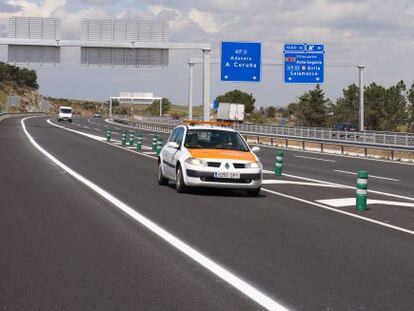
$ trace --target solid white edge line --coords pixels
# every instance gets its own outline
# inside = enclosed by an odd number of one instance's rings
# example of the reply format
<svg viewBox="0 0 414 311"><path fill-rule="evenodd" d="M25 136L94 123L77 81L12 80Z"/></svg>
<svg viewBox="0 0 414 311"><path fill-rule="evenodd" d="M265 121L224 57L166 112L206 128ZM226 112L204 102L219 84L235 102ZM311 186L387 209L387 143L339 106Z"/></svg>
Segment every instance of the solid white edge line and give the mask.
<svg viewBox="0 0 414 311"><path fill-rule="evenodd" d="M322 183L332 185L340 186L344 188L351 189L356 189L356 185L352 186L341 184L330 182L315 179L298 176L289 174L283 173L283 176L289 177L297 179L310 181ZM414 198L405 196L388 193L375 190L372 190L368 189L368 192L385 196L391 197L408 200L410 201L414 201ZM275 173L272 171L267 170L263 170L264 173L273 174Z"/></svg>
<svg viewBox="0 0 414 311"><path fill-rule="evenodd" d="M310 157L297 155L293 155L294 157L299 158L309 159L314 160L328 162L336 163L337 162L336 160L332 160L319 158Z"/></svg>
<svg viewBox="0 0 414 311"><path fill-rule="evenodd" d="M372 223L389 228L406 233L413 235L414 235L414 231L397 226L391 225L390 224L379 221L361 216L344 211L327 206L314 202L303 199L271 190L262 188L263 191L279 196L294 200L311 205L331 211L345 215Z"/></svg>
<svg viewBox="0 0 414 311"><path fill-rule="evenodd" d="M221 279L241 292L260 305L269 310L289 310L283 306L242 279L229 271L181 240L170 233L123 202L67 166L41 147L33 138L27 130L24 121L29 118L23 118L21 123L24 133L32 145L45 156L72 176L125 213L162 239Z"/></svg>
<svg viewBox="0 0 414 311"><path fill-rule="evenodd" d="M369 178L379 179L398 182L400 181L397 179L386 177L377 176L373 175L369 175ZM332 170L335 172L347 174L353 175L357 175L357 173L353 172L346 171L340 170Z"/></svg>
<svg viewBox="0 0 414 311"><path fill-rule="evenodd" d="M312 205L333 211L334 212L339 213L363 220L380 225L393 229L411 234L414 234L414 231L385 223L368 218L350 213L323 205L310 201L291 196L277 192L273 191L269 189L261 188L265 191L277 195L295 200ZM351 189L355 189L357 188L346 185L328 182L294 175L287 174L283 174L284 176L298 179L310 181L317 182L328 185L337 186L344 188ZM407 197L385 193L380 192L372 190L367 190L370 192L387 196L400 198L409 200L414 201L414 198ZM50 122L49 118L48 122L53 125L69 131L71 131L83 135L88 136L81 132L63 127ZM150 157L156 159L156 158L149 155L134 152L135 153L144 156ZM274 172L267 170L263 170L264 173L270 173L274 174ZM115 147L118 147L104 141L100 141L102 142ZM132 152L133 151L120 147L120 149L125 150Z"/></svg>

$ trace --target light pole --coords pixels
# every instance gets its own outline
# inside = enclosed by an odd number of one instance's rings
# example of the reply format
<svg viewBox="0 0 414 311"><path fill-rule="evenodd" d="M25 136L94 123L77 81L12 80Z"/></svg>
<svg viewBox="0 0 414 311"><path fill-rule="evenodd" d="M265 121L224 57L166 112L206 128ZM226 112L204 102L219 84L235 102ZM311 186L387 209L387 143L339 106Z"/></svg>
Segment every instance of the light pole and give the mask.
<svg viewBox="0 0 414 311"><path fill-rule="evenodd" d="M203 49L203 107L204 105L203 110L204 111L203 116L204 121L209 121L210 117L210 56L211 50L209 49Z"/></svg>
<svg viewBox="0 0 414 311"><path fill-rule="evenodd" d="M188 99L188 119L191 120L192 120L193 116L193 81L194 67L194 63L189 62L189 80Z"/></svg>
<svg viewBox="0 0 414 311"><path fill-rule="evenodd" d="M109 107L109 118L112 120L113 119L112 114L112 98L110 98Z"/></svg>
<svg viewBox="0 0 414 311"><path fill-rule="evenodd" d="M363 75L363 71L365 67L365 65L358 65L357 67L359 71L359 129L360 131L364 131L365 130L364 121L365 116L364 105L364 94Z"/></svg>

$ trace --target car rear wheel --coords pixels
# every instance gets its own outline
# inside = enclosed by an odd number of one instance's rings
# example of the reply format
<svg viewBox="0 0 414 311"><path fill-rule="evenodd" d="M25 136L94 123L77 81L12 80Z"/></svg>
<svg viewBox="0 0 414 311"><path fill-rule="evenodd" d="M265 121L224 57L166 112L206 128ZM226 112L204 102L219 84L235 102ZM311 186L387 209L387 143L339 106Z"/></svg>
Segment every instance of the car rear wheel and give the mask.
<svg viewBox="0 0 414 311"><path fill-rule="evenodd" d="M252 197L256 197L260 194L261 188L261 187L254 189L250 189L246 191L248 196Z"/></svg>
<svg viewBox="0 0 414 311"><path fill-rule="evenodd" d="M168 183L168 179L164 177L162 170L162 166L161 161L158 166L157 179L159 185L167 185Z"/></svg>
<svg viewBox="0 0 414 311"><path fill-rule="evenodd" d="M176 173L176 190L178 193L182 193L186 192L187 188L187 186L185 185L183 173L181 166L178 166Z"/></svg>

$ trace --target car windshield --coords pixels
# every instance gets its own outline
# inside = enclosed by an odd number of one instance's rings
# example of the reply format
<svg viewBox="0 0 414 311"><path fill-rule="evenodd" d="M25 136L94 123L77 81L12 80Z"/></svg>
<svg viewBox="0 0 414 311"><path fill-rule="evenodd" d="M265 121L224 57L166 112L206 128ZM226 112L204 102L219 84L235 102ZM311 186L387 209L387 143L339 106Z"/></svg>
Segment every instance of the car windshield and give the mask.
<svg viewBox="0 0 414 311"><path fill-rule="evenodd" d="M241 136L236 132L219 130L207 129L191 129L188 130L184 146L187 148L208 149L222 149L242 151L246 152L250 150L247 145Z"/></svg>
<svg viewBox="0 0 414 311"><path fill-rule="evenodd" d="M59 112L64 113L72 113L72 110L71 109L63 108L59 110L61 111Z"/></svg>

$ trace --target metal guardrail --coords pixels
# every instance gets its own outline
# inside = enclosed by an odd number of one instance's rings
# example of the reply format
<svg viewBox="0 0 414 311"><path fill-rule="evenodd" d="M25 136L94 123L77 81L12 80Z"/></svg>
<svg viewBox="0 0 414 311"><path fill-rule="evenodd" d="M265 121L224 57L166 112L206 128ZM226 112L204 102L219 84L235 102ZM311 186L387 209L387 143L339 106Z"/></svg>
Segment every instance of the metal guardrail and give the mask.
<svg viewBox="0 0 414 311"><path fill-rule="evenodd" d="M414 150L414 136L406 134L392 134L372 132L360 132L340 131L328 129L304 128L289 128L265 125L247 124L235 124L235 129L244 134L278 137L319 141L337 143L335 144L342 143L365 146L373 146L391 149L392 148Z"/></svg>
<svg viewBox="0 0 414 311"><path fill-rule="evenodd" d="M247 135L264 137L277 138L308 141L321 142L325 143L353 145L364 147L372 147L377 148L414 151L414 135L408 134L368 131L362 132L339 131L330 129L312 128L284 127L269 125L245 124L235 124L234 128L242 134ZM182 123L182 121L164 117L147 118L137 121L124 116L117 116L117 120L125 122L133 122L135 126L152 130L167 131Z"/></svg>

